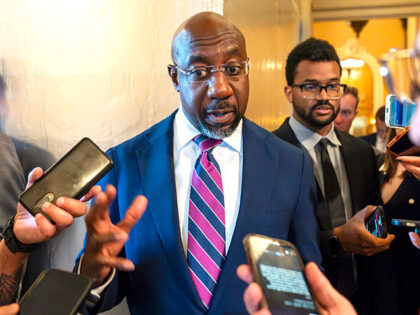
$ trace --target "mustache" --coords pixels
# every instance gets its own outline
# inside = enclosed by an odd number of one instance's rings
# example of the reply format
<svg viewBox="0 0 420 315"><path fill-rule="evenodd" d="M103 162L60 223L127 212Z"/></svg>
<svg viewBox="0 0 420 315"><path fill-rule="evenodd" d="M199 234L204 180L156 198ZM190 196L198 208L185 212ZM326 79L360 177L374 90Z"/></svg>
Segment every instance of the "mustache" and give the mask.
<svg viewBox="0 0 420 315"><path fill-rule="evenodd" d="M232 111L236 111L236 106L229 104L229 102L225 100L213 100L205 110L207 113L207 111L216 110L220 110L231 109Z"/></svg>
<svg viewBox="0 0 420 315"><path fill-rule="evenodd" d="M317 107L322 106L327 106L325 105L329 106L334 112L334 106L327 100L319 100L312 108L312 110L315 110Z"/></svg>

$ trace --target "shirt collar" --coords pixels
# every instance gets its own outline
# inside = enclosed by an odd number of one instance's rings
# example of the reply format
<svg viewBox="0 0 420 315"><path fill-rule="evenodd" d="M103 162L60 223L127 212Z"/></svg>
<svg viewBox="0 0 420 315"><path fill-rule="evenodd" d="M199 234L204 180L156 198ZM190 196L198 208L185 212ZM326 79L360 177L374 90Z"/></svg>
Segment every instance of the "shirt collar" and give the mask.
<svg viewBox="0 0 420 315"><path fill-rule="evenodd" d="M313 131L308 128L295 119L293 115L290 116L289 123L291 128L295 134L299 142L304 146L306 150L310 151L317 145L322 138L327 138L333 145L338 146L342 145L337 136L334 130L334 123L328 134L324 136L324 137Z"/></svg>
<svg viewBox="0 0 420 315"><path fill-rule="evenodd" d="M174 149L177 151L181 150L185 146L196 136L200 134L200 133L191 123L186 116L183 109L181 105L175 116L174 123ZM242 118L237 127L233 133L228 137L224 138L220 146L227 146L238 152L241 152L242 142L242 130L243 122Z"/></svg>

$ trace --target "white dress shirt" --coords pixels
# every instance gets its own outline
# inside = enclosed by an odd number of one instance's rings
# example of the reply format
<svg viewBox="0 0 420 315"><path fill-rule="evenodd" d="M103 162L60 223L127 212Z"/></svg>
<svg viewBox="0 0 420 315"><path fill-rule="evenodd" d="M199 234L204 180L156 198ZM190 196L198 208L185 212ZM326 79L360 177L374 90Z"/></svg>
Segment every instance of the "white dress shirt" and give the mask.
<svg viewBox="0 0 420 315"><path fill-rule="evenodd" d="M324 195L324 180L321 161L319 142L322 138L327 138L330 142L327 148L330 158L334 168L341 191L345 209L346 221L351 218L353 213L351 196L349 184L344 162L340 149L341 144L334 131L334 124L326 136L323 137L317 133L309 129L295 119L292 114L289 120L290 126L299 141L309 154L313 161L314 167L314 173L319 186Z"/></svg>
<svg viewBox="0 0 420 315"><path fill-rule="evenodd" d="M179 220L182 242L186 256L187 254L188 226L189 203L192 174L195 163L200 154L200 147L191 140L201 133L190 123L181 106L174 119L174 160L175 180ZM243 149L242 140L242 119L236 129L231 136L224 138L222 143L217 146L213 149L212 153L219 166L221 171L224 195L225 211L226 247L226 254L228 251L235 227L239 209L241 196L242 178Z"/></svg>

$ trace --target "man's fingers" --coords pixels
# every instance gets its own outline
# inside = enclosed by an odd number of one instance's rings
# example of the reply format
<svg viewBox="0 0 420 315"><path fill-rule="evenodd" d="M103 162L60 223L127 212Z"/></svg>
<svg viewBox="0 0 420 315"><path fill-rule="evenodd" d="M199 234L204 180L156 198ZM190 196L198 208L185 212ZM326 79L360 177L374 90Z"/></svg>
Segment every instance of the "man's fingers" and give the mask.
<svg viewBox="0 0 420 315"><path fill-rule="evenodd" d="M36 241L35 240L31 242L23 242L26 243L38 243L46 240L51 238L57 233L57 229L56 226L51 223L45 216L41 214L37 214L35 217L35 221L38 228L37 233L35 237Z"/></svg>
<svg viewBox="0 0 420 315"><path fill-rule="evenodd" d="M111 185L107 185L105 192L99 191L96 196L95 200L89 212L86 217L86 222L88 223L93 222L97 220L107 219L109 216L109 208L116 196L116 191L115 187Z"/></svg>
<svg viewBox="0 0 420 315"><path fill-rule="evenodd" d="M398 159L407 170L411 173L419 180L420 180L420 157L416 156L399 156Z"/></svg>
<svg viewBox="0 0 420 315"><path fill-rule="evenodd" d="M399 156L398 159L399 160L404 163L420 167L420 157L416 156Z"/></svg>
<svg viewBox="0 0 420 315"><path fill-rule="evenodd" d="M363 220L365 223L366 218L376 210L377 206L372 206L370 205L366 207L362 210L360 211L364 211L363 216Z"/></svg>
<svg viewBox="0 0 420 315"><path fill-rule="evenodd" d="M95 185L80 199L80 201L85 202L86 202L93 198L101 191L101 187L99 185Z"/></svg>
<svg viewBox="0 0 420 315"><path fill-rule="evenodd" d="M127 271L133 271L135 268L133 262L125 258L119 257L113 257L101 255L97 255L97 261L100 265L107 266L112 268L116 268L117 270L129 272Z"/></svg>
<svg viewBox="0 0 420 315"><path fill-rule="evenodd" d="M143 196L137 196L132 203L126 212L124 217L122 221L117 224L117 226L123 230L128 234L133 226L137 223L143 214L147 207L147 199Z"/></svg>
<svg viewBox="0 0 420 315"><path fill-rule="evenodd" d="M251 283L253 280L253 276L250 268L249 265L247 265L243 264L238 267L236 272L237 272L238 277L243 281L247 283Z"/></svg>
<svg viewBox="0 0 420 315"><path fill-rule="evenodd" d="M244 300L248 313L253 314L258 311L263 295L261 288L254 282L247 287L247 288L244 293Z"/></svg>
<svg viewBox="0 0 420 315"><path fill-rule="evenodd" d="M99 220L101 220L106 219L109 215L108 204L109 200L107 196L104 192L99 192L96 197L94 202L90 210L86 216L86 221L87 225L88 225Z"/></svg>
<svg viewBox="0 0 420 315"><path fill-rule="evenodd" d="M73 223L73 217L71 214L57 206L51 203L47 202L42 205L42 210L54 221L56 228L60 231L68 227L69 226Z"/></svg>
<svg viewBox="0 0 420 315"><path fill-rule="evenodd" d="M40 167L36 167L29 173L28 178L28 182L26 188L26 189L30 187L33 183L41 177L42 177L43 173L43 171Z"/></svg>
<svg viewBox="0 0 420 315"><path fill-rule="evenodd" d="M0 314L3 315L17 315L19 311L19 305L16 303L15 303L8 305L4 306L0 306Z"/></svg>
<svg viewBox="0 0 420 315"><path fill-rule="evenodd" d="M128 239L128 235L124 232L117 232L115 233L110 233L104 234L94 233L89 237L93 239L98 248L106 244L116 242L124 242Z"/></svg>
<svg viewBox="0 0 420 315"><path fill-rule="evenodd" d="M115 199L117 194L116 188L112 185L108 184L105 189L105 193L108 199L108 207L110 207L112 203Z"/></svg>
<svg viewBox="0 0 420 315"><path fill-rule="evenodd" d="M360 233L363 239L361 243L361 247L364 249L368 250L372 250L376 252L380 252L381 251L389 248L389 246L394 239L396 237L392 234L388 234L386 238L379 238L375 236L366 230L362 230L364 231Z"/></svg>
<svg viewBox="0 0 420 315"><path fill-rule="evenodd" d="M309 262L305 267L305 271L306 277L314 295L316 299L320 304L322 308L327 308L333 305L336 300L334 294L332 294L332 287L330 283L325 276L324 276L315 263Z"/></svg>
<svg viewBox="0 0 420 315"><path fill-rule="evenodd" d="M409 236L412 243L416 248L420 249L420 238L418 234L417 236L417 234L413 232L409 232Z"/></svg>
<svg viewBox="0 0 420 315"><path fill-rule="evenodd" d="M66 211L74 217L78 217L83 215L85 214L87 210L87 206L81 201L75 199L64 197L59 197L56 202L57 206Z"/></svg>

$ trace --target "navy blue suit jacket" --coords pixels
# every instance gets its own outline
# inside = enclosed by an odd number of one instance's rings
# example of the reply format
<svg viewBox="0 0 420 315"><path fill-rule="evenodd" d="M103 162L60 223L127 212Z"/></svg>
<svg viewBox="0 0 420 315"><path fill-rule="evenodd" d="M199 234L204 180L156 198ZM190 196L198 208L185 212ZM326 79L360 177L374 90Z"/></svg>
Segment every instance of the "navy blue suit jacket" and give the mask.
<svg viewBox="0 0 420 315"><path fill-rule="evenodd" d="M100 183L102 187L111 182L117 189L118 194L110 210L113 222L119 222L135 196L142 194L148 198L148 207L140 221L133 229L121 255L125 256L134 262L136 268L132 273L118 272L110 285L103 294L101 311L115 305L126 295L131 314L205 314L206 310L201 301L189 273L186 257L181 241L176 198L173 153L173 125L174 114L139 135L114 148L110 149L108 153L114 161L114 167ZM235 274L237 266L247 262L241 241L247 233L258 233L291 241L297 246L304 261L315 261L319 266L321 257L317 242L317 225L314 215L314 208L316 204L316 189L311 162L302 151L283 141L244 118L243 125L243 174L240 207L234 233L218 283L214 293L208 314L247 314L243 301L243 293L246 286Z"/></svg>

